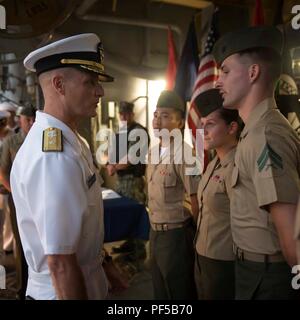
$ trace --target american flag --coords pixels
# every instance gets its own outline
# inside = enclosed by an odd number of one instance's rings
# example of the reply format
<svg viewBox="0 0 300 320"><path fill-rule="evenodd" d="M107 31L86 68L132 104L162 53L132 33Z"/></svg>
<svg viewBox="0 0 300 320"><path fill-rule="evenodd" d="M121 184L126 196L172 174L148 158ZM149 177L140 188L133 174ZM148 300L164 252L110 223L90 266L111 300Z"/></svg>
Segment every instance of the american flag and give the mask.
<svg viewBox="0 0 300 320"><path fill-rule="evenodd" d="M206 42L203 55L200 59L200 63L198 69L197 77L193 89L193 91L190 103L189 111L187 116L187 120L189 127L192 131L193 144L195 143L196 137L196 129L200 127L200 123L201 115L198 110L194 103L195 98L201 93L209 89L214 88L218 77L218 72L217 65L213 57L212 52L213 47L215 43L219 36L216 25L217 23L217 18L218 8L216 8L213 14L210 28Z"/></svg>

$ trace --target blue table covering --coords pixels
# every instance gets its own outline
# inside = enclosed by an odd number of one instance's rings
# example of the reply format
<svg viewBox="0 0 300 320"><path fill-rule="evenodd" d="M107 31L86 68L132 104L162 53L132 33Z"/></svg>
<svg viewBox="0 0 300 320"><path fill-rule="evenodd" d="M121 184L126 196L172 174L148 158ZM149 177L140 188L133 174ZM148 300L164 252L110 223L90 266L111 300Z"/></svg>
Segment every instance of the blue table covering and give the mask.
<svg viewBox="0 0 300 320"><path fill-rule="evenodd" d="M109 199L103 200L104 206L104 214L105 236L104 242L111 242L118 241L126 239L130 237L148 240L149 236L149 231L150 227L148 215L146 208L141 204L133 200L126 197L120 197L122 198Z"/></svg>

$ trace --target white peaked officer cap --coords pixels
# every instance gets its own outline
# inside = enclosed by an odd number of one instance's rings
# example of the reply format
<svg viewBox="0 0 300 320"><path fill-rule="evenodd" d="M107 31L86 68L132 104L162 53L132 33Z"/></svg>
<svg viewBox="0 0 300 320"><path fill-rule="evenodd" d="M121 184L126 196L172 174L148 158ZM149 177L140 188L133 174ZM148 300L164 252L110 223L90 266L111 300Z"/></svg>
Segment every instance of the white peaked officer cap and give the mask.
<svg viewBox="0 0 300 320"><path fill-rule="evenodd" d="M10 113L8 111L0 110L0 119L6 118L10 117Z"/></svg>
<svg viewBox="0 0 300 320"><path fill-rule="evenodd" d="M100 38L96 34L90 33L86 33L73 36L63 39L57 41L40 48L30 53L24 60L24 66L30 71L35 72L39 75L44 72L59 68L68 67L74 67L85 71L89 71L99 75L99 80L105 82L110 82L114 80L113 77L105 73L103 64L104 52Z"/></svg>
<svg viewBox="0 0 300 320"><path fill-rule="evenodd" d="M0 111L8 111L15 112L17 111L17 107L11 103L9 102L3 102L1 103L0 104ZM10 116L10 114L7 115Z"/></svg>

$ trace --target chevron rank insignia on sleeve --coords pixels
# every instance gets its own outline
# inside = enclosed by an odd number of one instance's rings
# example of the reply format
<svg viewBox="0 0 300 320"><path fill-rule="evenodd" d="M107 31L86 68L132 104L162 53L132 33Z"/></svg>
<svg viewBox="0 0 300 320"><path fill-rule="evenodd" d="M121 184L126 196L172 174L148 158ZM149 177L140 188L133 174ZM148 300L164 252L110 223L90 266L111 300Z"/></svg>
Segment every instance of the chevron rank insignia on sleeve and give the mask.
<svg viewBox="0 0 300 320"><path fill-rule="evenodd" d="M62 152L63 150L63 146L62 131L57 128L52 127L45 129L43 132L43 140L42 151L45 152Z"/></svg>
<svg viewBox="0 0 300 320"><path fill-rule="evenodd" d="M276 169L283 169L283 167L282 158L270 147L268 143L267 142L264 148L257 161L258 168L259 172L261 172L265 169L266 170L270 167L272 167Z"/></svg>

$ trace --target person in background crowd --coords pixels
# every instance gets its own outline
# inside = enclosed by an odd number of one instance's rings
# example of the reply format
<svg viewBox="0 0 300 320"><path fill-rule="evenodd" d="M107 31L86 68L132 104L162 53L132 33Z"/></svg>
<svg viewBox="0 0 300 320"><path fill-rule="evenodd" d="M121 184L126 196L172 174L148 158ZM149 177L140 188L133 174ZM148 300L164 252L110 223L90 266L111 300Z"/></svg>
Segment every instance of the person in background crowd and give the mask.
<svg viewBox="0 0 300 320"><path fill-rule="evenodd" d="M13 243L14 241L10 222L7 191L1 183L0 186L0 264L4 262L5 254L11 253L13 249ZM4 139L13 133L8 129L7 125L8 119L10 115L7 111L0 110L0 156L2 151L2 146ZM0 106L4 104L3 102Z"/></svg>
<svg viewBox="0 0 300 320"><path fill-rule="evenodd" d="M146 167L145 162L143 163L132 164L129 160L124 163L118 163L127 156L130 148L135 145L138 141L130 141L129 136L133 130L143 130L146 134L148 138L148 142L143 146L147 152L150 141L147 129L137 122L135 121L134 108L134 104L126 101L121 101L119 108L119 117L121 121L126 126L122 126L116 137L116 147L117 155L116 164L108 163L106 167L110 176L117 174L117 180L116 191L121 195L135 200L145 205L146 205L145 180L145 171ZM118 253L130 253L126 256L131 260L135 260L139 258L146 258L146 251L144 242L140 239L129 238L119 247L113 247L113 252ZM121 154L120 149L122 141L127 142L127 147L126 154ZM123 135L125 136L123 140Z"/></svg>
<svg viewBox="0 0 300 320"><path fill-rule="evenodd" d="M18 133L9 136L3 141L0 163L0 181L4 187L9 192L8 197L9 217L13 235L16 243L14 253L16 264L16 289L18 298L23 299L25 298L25 294L28 275L27 266L22 247L18 230L15 209L11 194L10 179L10 173L13 161L18 151L25 139L25 138L33 124L35 120L36 109L32 105L21 107L17 110L17 114L20 118L20 129Z"/></svg>
<svg viewBox="0 0 300 320"><path fill-rule="evenodd" d="M9 102L4 102L0 104L0 111L5 111L9 112L8 123L8 128L14 133L18 133L20 127L17 114L17 108L13 103Z"/></svg>

